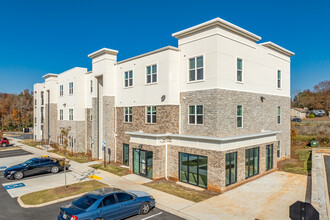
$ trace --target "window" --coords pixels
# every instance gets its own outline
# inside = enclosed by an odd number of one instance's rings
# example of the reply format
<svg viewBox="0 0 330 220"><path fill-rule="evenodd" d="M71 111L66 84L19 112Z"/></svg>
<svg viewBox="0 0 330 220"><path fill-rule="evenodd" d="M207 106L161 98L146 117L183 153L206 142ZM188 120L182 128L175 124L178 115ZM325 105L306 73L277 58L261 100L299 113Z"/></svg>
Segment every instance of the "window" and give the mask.
<svg viewBox="0 0 330 220"><path fill-rule="evenodd" d="M281 108L282 107L278 106L278 110L277 123L280 124L281 124Z"/></svg>
<svg viewBox="0 0 330 220"><path fill-rule="evenodd" d="M273 168L273 144L269 145L266 145L266 171L267 171Z"/></svg>
<svg viewBox="0 0 330 220"><path fill-rule="evenodd" d="M41 123L45 122L44 121L44 107L41 107Z"/></svg>
<svg viewBox="0 0 330 220"><path fill-rule="evenodd" d="M93 109L91 108L89 112L91 114L89 115L90 121L92 121L92 117Z"/></svg>
<svg viewBox="0 0 330 220"><path fill-rule="evenodd" d="M196 81L203 80L204 78L204 69L203 56L197 56L199 57L190 58L189 61L189 81Z"/></svg>
<svg viewBox="0 0 330 220"><path fill-rule="evenodd" d="M69 109L69 120L73 120L73 109Z"/></svg>
<svg viewBox="0 0 330 220"><path fill-rule="evenodd" d="M156 106L147 106L146 109L146 123L156 123Z"/></svg>
<svg viewBox="0 0 330 220"><path fill-rule="evenodd" d="M63 96L63 85L60 85L60 96Z"/></svg>
<svg viewBox="0 0 330 220"><path fill-rule="evenodd" d="M146 69L146 83L148 84L152 83L156 83L157 81L157 65L150 65L152 66L147 66Z"/></svg>
<svg viewBox="0 0 330 220"><path fill-rule="evenodd" d="M92 205L97 201L97 199L89 196L90 195L85 195L76 200L71 203L74 205L74 206L84 210L88 208Z"/></svg>
<svg viewBox="0 0 330 220"><path fill-rule="evenodd" d="M106 206L112 205L116 203L116 201L114 195L110 195L106 197L105 197L101 203L99 204L98 208L100 208Z"/></svg>
<svg viewBox="0 0 330 220"><path fill-rule="evenodd" d="M124 72L124 87L132 87L133 85L133 70L128 71Z"/></svg>
<svg viewBox="0 0 330 220"><path fill-rule="evenodd" d="M61 121L62 119L63 121L63 110L61 108L60 113L59 117Z"/></svg>
<svg viewBox="0 0 330 220"><path fill-rule="evenodd" d="M34 117L34 123L37 123L37 119L38 118Z"/></svg>
<svg viewBox="0 0 330 220"><path fill-rule="evenodd" d="M248 178L258 174L259 172L259 148L254 148L250 149L247 149L245 152L245 177Z"/></svg>
<svg viewBox="0 0 330 220"><path fill-rule="evenodd" d="M93 91L93 80L90 80L90 93L94 92Z"/></svg>
<svg viewBox="0 0 330 220"><path fill-rule="evenodd" d="M129 166L129 145L127 144L123 144L123 164L127 166Z"/></svg>
<svg viewBox="0 0 330 220"><path fill-rule="evenodd" d="M206 188L207 186L207 163L208 161L206 156L202 156L183 153L179 153L179 180L183 182L189 183L195 185Z"/></svg>
<svg viewBox="0 0 330 220"><path fill-rule="evenodd" d="M74 141L74 140L73 136L69 136L68 140L69 144L69 147L73 149Z"/></svg>
<svg viewBox="0 0 330 220"><path fill-rule="evenodd" d="M90 140L90 147L92 150L93 143L93 139L91 135Z"/></svg>
<svg viewBox="0 0 330 220"><path fill-rule="evenodd" d="M237 77L236 81L238 82L242 82L243 80L243 60L239 58L237 58Z"/></svg>
<svg viewBox="0 0 330 220"><path fill-rule="evenodd" d="M234 153L230 153L226 154L226 186L235 183L237 180L237 152L232 152Z"/></svg>
<svg viewBox="0 0 330 220"><path fill-rule="evenodd" d="M37 99L35 99L35 107L37 104Z"/></svg>
<svg viewBox="0 0 330 220"><path fill-rule="evenodd" d="M41 165L47 165L51 163L51 160L49 159L42 159L41 161Z"/></svg>
<svg viewBox="0 0 330 220"><path fill-rule="evenodd" d="M128 201L133 199L134 198L130 195L126 193L117 193L116 196L117 194L117 198L119 203L122 202Z"/></svg>
<svg viewBox="0 0 330 220"><path fill-rule="evenodd" d="M238 105L237 108L237 127L239 128L243 127L243 112L242 105Z"/></svg>
<svg viewBox="0 0 330 220"><path fill-rule="evenodd" d="M124 110L124 121L127 122L132 122L132 107L125 107Z"/></svg>
<svg viewBox="0 0 330 220"><path fill-rule="evenodd" d="M44 92L41 92L41 105L44 105Z"/></svg>
<svg viewBox="0 0 330 220"><path fill-rule="evenodd" d="M203 124L203 105L191 105L193 106L189 106L189 124Z"/></svg>
<svg viewBox="0 0 330 220"><path fill-rule="evenodd" d="M73 94L73 82L70 82L69 85L69 94Z"/></svg>
<svg viewBox="0 0 330 220"><path fill-rule="evenodd" d="M280 141L278 141L277 148L277 158L280 158L281 156L281 150L280 145Z"/></svg>
<svg viewBox="0 0 330 220"><path fill-rule="evenodd" d="M277 88L281 88L281 70L278 70L277 73Z"/></svg>
<svg viewBox="0 0 330 220"><path fill-rule="evenodd" d="M62 145L64 141L63 135L62 132L59 136L59 144Z"/></svg>

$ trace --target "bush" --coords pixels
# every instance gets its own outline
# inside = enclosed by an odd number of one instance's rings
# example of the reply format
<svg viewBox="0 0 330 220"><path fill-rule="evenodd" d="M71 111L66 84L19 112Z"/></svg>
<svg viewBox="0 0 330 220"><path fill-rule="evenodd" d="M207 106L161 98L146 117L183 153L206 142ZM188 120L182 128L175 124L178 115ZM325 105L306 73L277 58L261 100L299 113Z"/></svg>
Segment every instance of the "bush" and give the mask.
<svg viewBox="0 0 330 220"><path fill-rule="evenodd" d="M308 115L308 118L315 118L315 114L312 113Z"/></svg>

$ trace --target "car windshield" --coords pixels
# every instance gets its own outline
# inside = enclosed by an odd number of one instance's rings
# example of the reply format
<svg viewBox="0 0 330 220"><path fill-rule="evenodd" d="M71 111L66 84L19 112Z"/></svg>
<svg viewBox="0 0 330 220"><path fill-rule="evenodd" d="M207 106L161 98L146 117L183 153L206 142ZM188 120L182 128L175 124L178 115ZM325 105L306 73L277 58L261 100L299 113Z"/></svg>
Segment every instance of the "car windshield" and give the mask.
<svg viewBox="0 0 330 220"><path fill-rule="evenodd" d="M78 199L71 203L78 208L82 209L86 209L92 205L96 200L96 199L91 197L87 195L85 195Z"/></svg>
<svg viewBox="0 0 330 220"><path fill-rule="evenodd" d="M33 159L30 159L22 163L21 164L21 165L26 166L30 164L32 162L36 160L36 158L31 158Z"/></svg>

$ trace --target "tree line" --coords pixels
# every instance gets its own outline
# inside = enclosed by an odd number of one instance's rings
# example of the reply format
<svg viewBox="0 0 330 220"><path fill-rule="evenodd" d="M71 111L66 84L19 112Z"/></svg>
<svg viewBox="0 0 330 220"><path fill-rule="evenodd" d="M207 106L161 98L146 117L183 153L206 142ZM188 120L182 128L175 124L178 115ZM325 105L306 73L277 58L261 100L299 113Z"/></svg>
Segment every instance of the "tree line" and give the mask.
<svg viewBox="0 0 330 220"><path fill-rule="evenodd" d="M22 128L33 127L33 93L26 89L22 93L16 94L0 93L0 115L1 131L22 131Z"/></svg>
<svg viewBox="0 0 330 220"><path fill-rule="evenodd" d="M292 106L302 108L306 107L311 110L322 109L329 113L330 109L330 80L326 80L319 83L313 87L313 91L309 90L310 89L305 90L302 92L298 92L295 96L292 103Z"/></svg>

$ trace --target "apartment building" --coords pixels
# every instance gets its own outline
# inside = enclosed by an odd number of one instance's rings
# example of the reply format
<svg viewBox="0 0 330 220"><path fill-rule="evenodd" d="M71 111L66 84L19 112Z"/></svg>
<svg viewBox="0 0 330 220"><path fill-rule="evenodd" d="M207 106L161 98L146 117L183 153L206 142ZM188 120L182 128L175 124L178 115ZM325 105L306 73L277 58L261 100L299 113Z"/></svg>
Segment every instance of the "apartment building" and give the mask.
<svg viewBox="0 0 330 220"><path fill-rule="evenodd" d="M277 159L290 157L290 58L293 53L271 42L258 43L261 37L221 19L217 18L173 34L178 40L178 47L169 46L124 60L117 61L118 51L104 48L89 55L92 60L92 71L85 74L85 92L79 93L77 99L84 100L84 116L76 120L85 120L85 131L79 134L85 138L85 146L78 144L80 149L91 149L93 157L119 162L129 167L132 173L155 179L171 179L218 191L224 191L271 172L276 169ZM57 112L61 109L64 103L58 100ZM35 115L39 115L40 106L37 101ZM35 84L36 93L41 84ZM36 124L39 129L39 120L37 116ZM59 73L57 81L61 78Z"/></svg>

